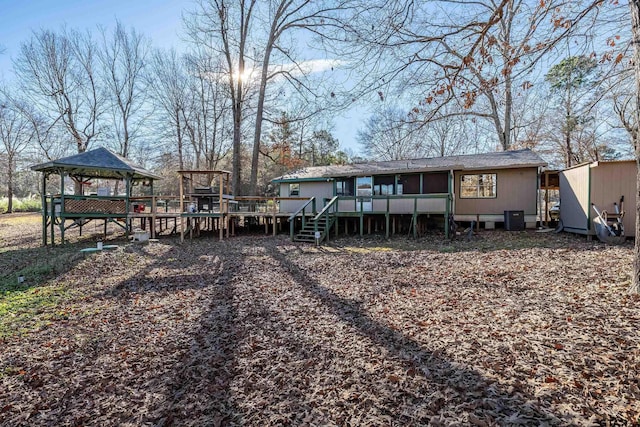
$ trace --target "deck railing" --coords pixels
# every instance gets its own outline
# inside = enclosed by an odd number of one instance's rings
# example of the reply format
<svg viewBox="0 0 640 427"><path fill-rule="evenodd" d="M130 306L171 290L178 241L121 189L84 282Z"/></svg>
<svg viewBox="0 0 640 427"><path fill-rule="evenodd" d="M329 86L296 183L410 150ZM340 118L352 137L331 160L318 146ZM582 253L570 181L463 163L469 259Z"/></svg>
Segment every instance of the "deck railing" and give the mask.
<svg viewBox="0 0 640 427"><path fill-rule="evenodd" d="M337 212L339 196L334 196L324 207L312 220L314 224L314 232L318 233L319 229L319 224L318 224L321 219L325 219L324 224L325 226L323 231L328 241L329 232L335 220L335 216L334 216Z"/></svg>
<svg viewBox="0 0 640 427"><path fill-rule="evenodd" d="M446 213L450 198L449 193L440 193L436 194L418 194L396 195L379 195L363 197L361 196L339 196L338 207L338 212L343 213L361 213L359 212L372 213L408 214L421 213Z"/></svg>
<svg viewBox="0 0 640 427"><path fill-rule="evenodd" d="M294 232L294 221L297 216L301 214L302 226L304 228L306 224L306 210L311 203L311 213L314 214L316 213L316 200L314 196L301 205L293 214L289 216L288 220L290 225L290 235L293 240Z"/></svg>

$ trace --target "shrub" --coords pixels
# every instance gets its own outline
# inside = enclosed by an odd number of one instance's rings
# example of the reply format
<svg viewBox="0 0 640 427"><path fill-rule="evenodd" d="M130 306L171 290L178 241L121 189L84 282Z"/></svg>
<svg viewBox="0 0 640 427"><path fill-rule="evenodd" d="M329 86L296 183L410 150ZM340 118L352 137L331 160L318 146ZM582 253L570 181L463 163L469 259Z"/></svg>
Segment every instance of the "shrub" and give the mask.
<svg viewBox="0 0 640 427"><path fill-rule="evenodd" d="M30 198L13 198L13 212L37 212L41 210L41 200L38 196ZM0 213L6 213L8 206L8 198L3 196L0 200Z"/></svg>

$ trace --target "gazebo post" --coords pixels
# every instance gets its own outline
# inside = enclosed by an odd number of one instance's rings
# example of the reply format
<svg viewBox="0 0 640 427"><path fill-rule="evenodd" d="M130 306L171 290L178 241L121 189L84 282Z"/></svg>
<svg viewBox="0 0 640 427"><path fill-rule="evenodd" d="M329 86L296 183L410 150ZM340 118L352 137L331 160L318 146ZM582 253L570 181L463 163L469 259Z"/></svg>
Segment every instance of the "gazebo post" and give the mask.
<svg viewBox="0 0 640 427"><path fill-rule="evenodd" d="M150 180L149 185L150 183L151 206L150 208L152 216L151 216L149 225L150 231L150 236L152 239L156 239L155 232L156 220L157 202L154 190L153 181L154 180Z"/></svg>
<svg viewBox="0 0 640 427"><path fill-rule="evenodd" d="M125 198L125 238L128 239L129 237L130 227L131 227L129 214L130 210L130 198L132 189L131 182L131 177L128 173L125 178L126 191Z"/></svg>
<svg viewBox="0 0 640 427"><path fill-rule="evenodd" d="M61 244L65 243L64 237L65 227L65 219L64 215L65 211L64 175L64 170L60 168L59 172L60 176L60 202L61 206L60 213L60 234ZM52 245L53 247L54 238L52 234Z"/></svg>
<svg viewBox="0 0 640 427"><path fill-rule="evenodd" d="M48 213L47 209L46 186L46 181L47 175L43 171L42 178L41 196L42 220L42 234L43 246L47 246L47 217Z"/></svg>
<svg viewBox="0 0 640 427"><path fill-rule="evenodd" d="M224 214L223 203L224 197L223 199L224 189L223 190L224 182L224 173L220 173L219 176L219 211L221 215L219 222L219 240L222 241L224 236L223 225ZM228 231L228 221L227 223L227 233ZM227 205L227 212L228 210L228 203Z"/></svg>
<svg viewBox="0 0 640 427"><path fill-rule="evenodd" d="M183 217L184 209L184 182L185 176L184 178L183 172L179 172L179 195L180 199L179 200L180 234L180 239L181 243L184 242L184 215Z"/></svg>

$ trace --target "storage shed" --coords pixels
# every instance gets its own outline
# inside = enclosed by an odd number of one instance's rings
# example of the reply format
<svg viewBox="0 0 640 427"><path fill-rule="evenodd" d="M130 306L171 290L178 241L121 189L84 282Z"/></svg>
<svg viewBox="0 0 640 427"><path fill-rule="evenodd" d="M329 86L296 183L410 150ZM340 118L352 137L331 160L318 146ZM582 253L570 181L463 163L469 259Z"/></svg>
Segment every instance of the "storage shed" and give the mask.
<svg viewBox="0 0 640 427"><path fill-rule="evenodd" d="M615 211L614 203L620 203L621 198L624 197L624 214L623 221L626 236L634 236L636 213L635 205L637 164L633 159L628 161L604 161L582 164L560 172L560 217L564 231L588 235L595 235L593 219L596 215L591 206L593 202L599 210Z"/></svg>

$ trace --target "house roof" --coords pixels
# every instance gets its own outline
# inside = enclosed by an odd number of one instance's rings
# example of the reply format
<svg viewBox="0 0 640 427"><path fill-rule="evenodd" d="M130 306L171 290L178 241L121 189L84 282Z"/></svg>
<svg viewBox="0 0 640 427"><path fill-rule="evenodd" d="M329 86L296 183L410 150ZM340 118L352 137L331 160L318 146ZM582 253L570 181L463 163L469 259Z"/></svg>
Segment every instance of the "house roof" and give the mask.
<svg viewBox="0 0 640 427"><path fill-rule="evenodd" d="M75 175L90 178L120 179L130 175L135 180L152 179L150 180L161 179L161 177L151 172L132 162L128 159L101 147L93 150L33 166L30 169L46 173L58 173L61 171L66 172L70 175Z"/></svg>
<svg viewBox="0 0 640 427"><path fill-rule="evenodd" d="M309 167L286 174L273 180L275 182L325 179L330 177L361 176L421 172L457 170L472 170L505 169L528 167L538 167L548 165L545 161L530 149L479 154L450 156L418 159L360 163L347 165L338 165Z"/></svg>

